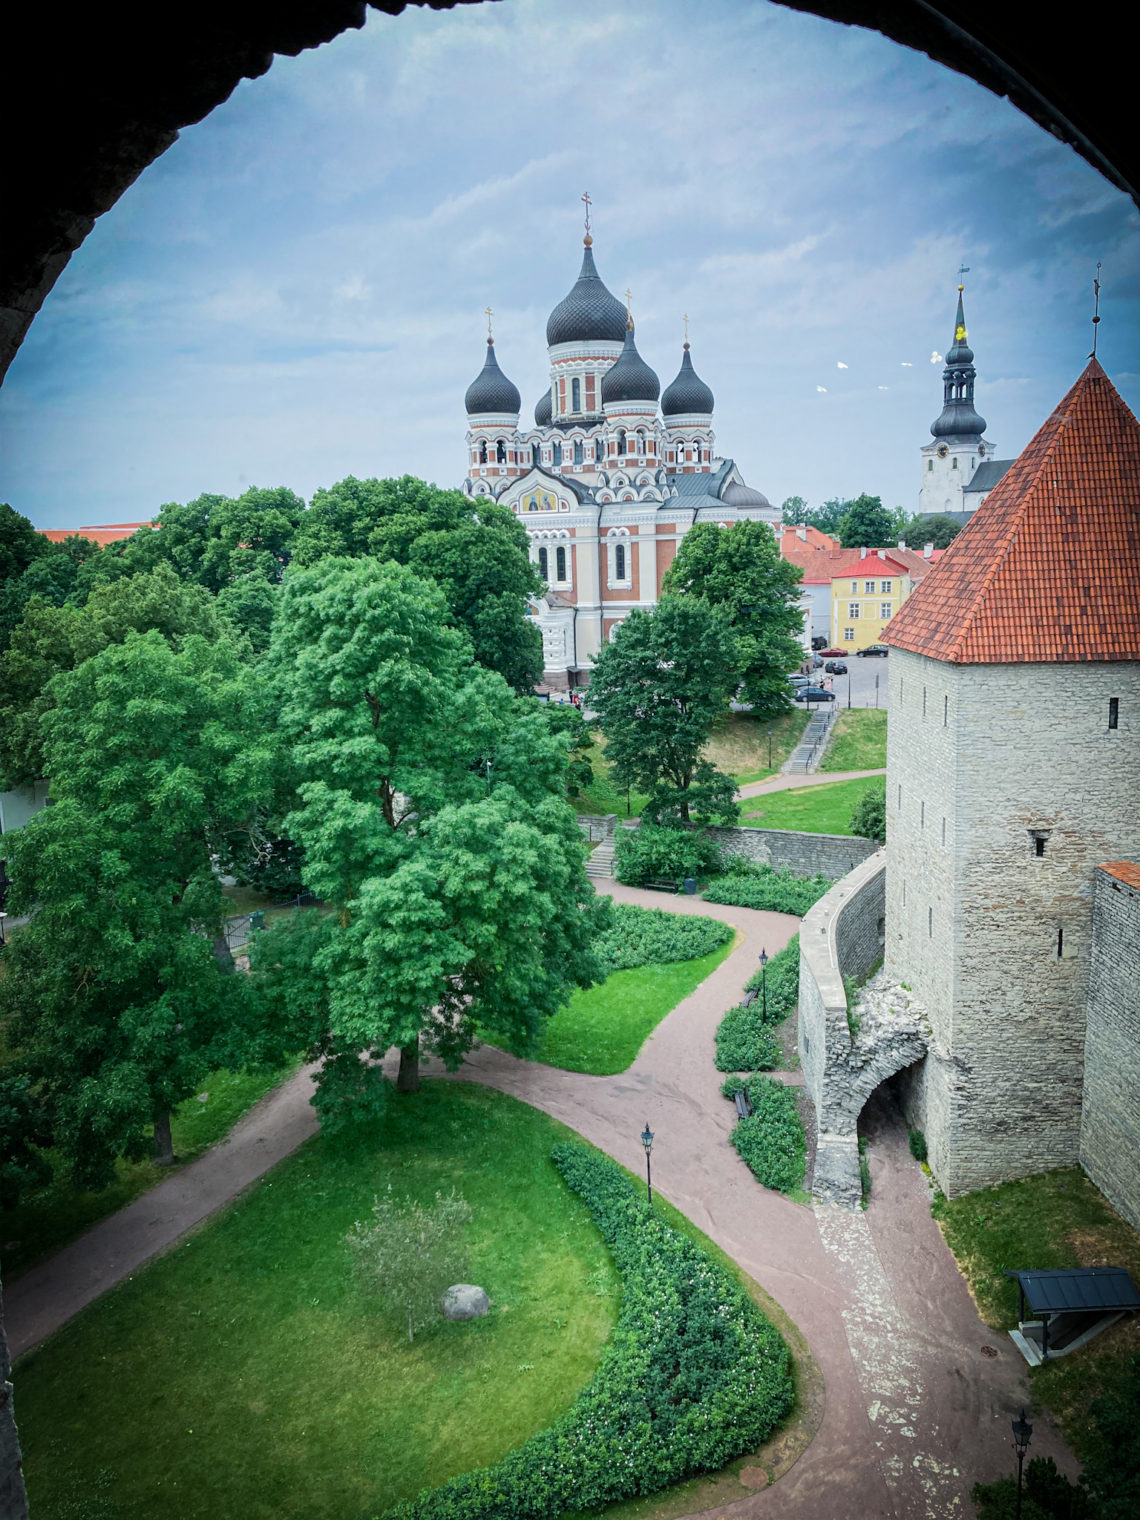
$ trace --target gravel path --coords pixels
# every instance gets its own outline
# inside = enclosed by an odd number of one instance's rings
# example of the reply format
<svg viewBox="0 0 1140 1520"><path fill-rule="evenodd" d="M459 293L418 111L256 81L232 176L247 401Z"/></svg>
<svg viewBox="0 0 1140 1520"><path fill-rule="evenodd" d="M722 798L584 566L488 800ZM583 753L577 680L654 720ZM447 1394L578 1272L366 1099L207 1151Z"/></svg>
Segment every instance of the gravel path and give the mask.
<svg viewBox="0 0 1140 1520"><path fill-rule="evenodd" d="M646 892L607 882L597 885L620 901L718 917L741 932L734 952L656 1028L629 1071L613 1077L588 1077L528 1063L485 1046L472 1054L459 1075L514 1095L561 1120L638 1174L645 1165L638 1134L647 1119L654 1132L654 1187L709 1235L777 1300L806 1336L824 1381L824 1404L819 1432L802 1456L777 1483L716 1507L716 1515L795 1520L940 1520L971 1516L970 1485L1010 1470L1009 1420L1028 1399L1025 1369L1007 1339L986 1331L929 1211L928 1185L883 1111L871 1110L873 1198L866 1214L805 1207L758 1187L728 1141L735 1111L721 1096L712 1057L714 1031L723 1012L737 1001L763 947L771 956L799 927L795 918ZM309 1071L303 1071L257 1105L223 1143L5 1288L5 1311L12 1354L26 1352L102 1293L233 1198L316 1131ZM1073 1473L1073 1459L1044 1419L1036 1418L1033 1451Z"/></svg>

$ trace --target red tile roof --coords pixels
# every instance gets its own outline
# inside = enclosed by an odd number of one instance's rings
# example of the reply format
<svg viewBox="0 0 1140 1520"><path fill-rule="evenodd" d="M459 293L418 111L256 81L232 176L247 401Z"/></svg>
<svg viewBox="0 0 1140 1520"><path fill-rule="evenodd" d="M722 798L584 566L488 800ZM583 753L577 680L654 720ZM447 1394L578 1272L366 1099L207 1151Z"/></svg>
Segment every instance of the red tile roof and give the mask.
<svg viewBox="0 0 1140 1520"><path fill-rule="evenodd" d="M1100 869L1130 886L1140 889L1140 864L1129 861L1120 861L1101 864Z"/></svg>
<svg viewBox="0 0 1140 1520"><path fill-rule="evenodd" d="M953 663L1071 662L1137 660L1140 650L1140 427L1095 358L986 500L888 626L882 638L889 645Z"/></svg>
<svg viewBox="0 0 1140 1520"><path fill-rule="evenodd" d="M76 536L90 540L102 546L108 543L119 541L131 536L137 529L154 526L149 521L99 526L86 526L73 529L41 529L37 531L51 542L58 543L64 542L67 538Z"/></svg>

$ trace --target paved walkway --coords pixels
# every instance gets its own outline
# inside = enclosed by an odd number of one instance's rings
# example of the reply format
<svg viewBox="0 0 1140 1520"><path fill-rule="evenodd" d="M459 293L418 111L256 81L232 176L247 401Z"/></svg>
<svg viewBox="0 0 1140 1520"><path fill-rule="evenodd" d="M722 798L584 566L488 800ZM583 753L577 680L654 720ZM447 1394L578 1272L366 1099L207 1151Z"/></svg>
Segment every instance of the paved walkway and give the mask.
<svg viewBox="0 0 1140 1520"><path fill-rule="evenodd" d="M485 1046L471 1055L460 1076L506 1091L555 1116L639 1174L645 1163L638 1135L646 1119L655 1131L654 1188L680 1208L774 1297L804 1333L823 1376L825 1398L819 1434L777 1484L716 1508L715 1515L790 1520L940 1520L972 1514L968 1496L972 1483L1010 1470L1009 1420L1028 1399L1024 1367L1008 1340L986 1330L929 1213L927 1183L884 1115L871 1112L873 1199L866 1214L803 1207L758 1187L728 1142L735 1111L721 1096L711 1058L715 1026L755 968L761 947L774 954L798 928L794 918L676 898L669 910L716 916L741 931L734 952L657 1027L629 1071L613 1077L589 1077L528 1063ZM5 1308L13 1354L26 1351L82 1307L231 1198L316 1131L304 1072L259 1104L224 1143L5 1289ZM1072 1473L1073 1460L1043 1418L1035 1420L1034 1451ZM608 883L603 888L619 900L661 907L660 895Z"/></svg>
<svg viewBox="0 0 1140 1520"><path fill-rule="evenodd" d="M744 799L775 792L886 774L885 767L877 769L836 772L817 772L803 775L782 773L774 775L758 782L748 783L737 788L737 797Z"/></svg>

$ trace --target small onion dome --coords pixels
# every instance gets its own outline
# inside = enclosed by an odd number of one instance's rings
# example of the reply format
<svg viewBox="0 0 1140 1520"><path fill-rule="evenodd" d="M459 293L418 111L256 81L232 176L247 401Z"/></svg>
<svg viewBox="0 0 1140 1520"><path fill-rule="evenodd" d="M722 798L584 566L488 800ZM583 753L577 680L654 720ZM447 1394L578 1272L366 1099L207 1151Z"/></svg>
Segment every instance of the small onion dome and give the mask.
<svg viewBox="0 0 1140 1520"><path fill-rule="evenodd" d="M975 409L971 400L951 400L946 403L941 414L931 426L930 430L933 437L937 438L981 435L985 432L987 425L986 421Z"/></svg>
<svg viewBox="0 0 1140 1520"><path fill-rule="evenodd" d="M660 383L656 374L643 360L636 349L633 326L626 326L624 347L616 362L606 371L601 384L601 403L636 401L656 403L660 393Z"/></svg>
<svg viewBox="0 0 1140 1520"><path fill-rule="evenodd" d="M661 401L661 410L664 417L693 414L711 416L714 406L714 397L710 388L697 376L691 361L689 344L685 342L681 367L676 379L666 388Z"/></svg>
<svg viewBox="0 0 1140 1520"><path fill-rule="evenodd" d="M518 389L500 370L494 352L493 338L487 339L487 356L481 372L468 388L465 395L465 409L469 416L484 414L518 414L521 406L521 398Z"/></svg>
<svg viewBox="0 0 1140 1520"><path fill-rule="evenodd" d="M597 273L592 254L591 240L587 237L580 274L568 295L553 309L547 322L546 337L548 346L574 342L597 340L622 342L626 324L626 308L604 285Z"/></svg>
<svg viewBox="0 0 1140 1520"><path fill-rule="evenodd" d="M770 508L771 504L763 493L744 484L733 482L726 487L721 494L721 498L725 503L735 507Z"/></svg>
<svg viewBox="0 0 1140 1520"><path fill-rule="evenodd" d="M536 427L545 427L550 426L552 419L552 401L551 392L548 388L534 408L534 418Z"/></svg>

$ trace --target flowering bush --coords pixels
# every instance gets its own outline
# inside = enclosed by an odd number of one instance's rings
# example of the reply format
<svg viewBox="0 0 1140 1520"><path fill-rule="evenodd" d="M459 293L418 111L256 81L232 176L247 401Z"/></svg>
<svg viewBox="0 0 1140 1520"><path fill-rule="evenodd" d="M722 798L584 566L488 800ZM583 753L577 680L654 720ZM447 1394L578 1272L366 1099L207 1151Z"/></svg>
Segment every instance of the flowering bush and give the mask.
<svg viewBox="0 0 1140 1520"><path fill-rule="evenodd" d="M579 1144L567 1141L554 1149L553 1160L572 1190L584 1199L611 1251L622 1281L622 1301L616 1332L592 1380L562 1419L512 1452L495 1466L465 1474L389 1512L397 1520L532 1520L580 1510L595 1511L622 1500L654 1492L702 1471L715 1470L764 1441L791 1410L794 1400L789 1352L780 1336L728 1271L648 1208L643 1196L617 1164Z"/></svg>

